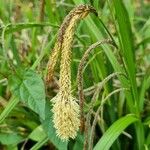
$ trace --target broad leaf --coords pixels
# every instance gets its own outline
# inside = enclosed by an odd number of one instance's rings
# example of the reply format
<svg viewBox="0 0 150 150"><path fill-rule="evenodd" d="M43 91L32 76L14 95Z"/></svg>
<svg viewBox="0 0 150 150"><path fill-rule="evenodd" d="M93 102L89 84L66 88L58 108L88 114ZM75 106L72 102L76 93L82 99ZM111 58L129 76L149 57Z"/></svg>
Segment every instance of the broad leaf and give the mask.
<svg viewBox="0 0 150 150"><path fill-rule="evenodd" d="M19 143L23 140L23 137L19 135L16 133L0 133L0 143L4 145L15 145Z"/></svg>
<svg viewBox="0 0 150 150"><path fill-rule="evenodd" d="M40 115L40 117L44 119L45 115L45 91L44 84L41 78L37 73L32 70L22 71L24 70L19 70L18 73L18 75L12 75L9 81L13 94L18 97L21 101L26 103L29 107L30 108L34 111Z"/></svg>

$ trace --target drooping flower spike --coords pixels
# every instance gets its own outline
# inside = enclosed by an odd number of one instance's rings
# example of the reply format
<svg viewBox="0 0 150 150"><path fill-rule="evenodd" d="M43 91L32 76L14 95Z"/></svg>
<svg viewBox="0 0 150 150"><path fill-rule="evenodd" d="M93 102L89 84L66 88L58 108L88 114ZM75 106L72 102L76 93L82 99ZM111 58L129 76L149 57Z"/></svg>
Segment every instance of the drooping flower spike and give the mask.
<svg viewBox="0 0 150 150"><path fill-rule="evenodd" d="M95 9L92 7L88 5L80 5L76 7L66 16L60 28L58 33L58 37L51 55L48 64L48 69L47 82L51 81L53 76L55 65L56 65L59 54L61 52L60 76L59 83L59 91L56 96L52 99L53 105L53 110L52 108L53 114L53 119L54 127L56 128L56 132L59 137L63 140L67 140L70 138L75 138L80 125L80 110L79 105L76 99L72 96L71 91L71 51L75 29L75 26L78 21L79 20L84 18L91 12L96 13Z"/></svg>

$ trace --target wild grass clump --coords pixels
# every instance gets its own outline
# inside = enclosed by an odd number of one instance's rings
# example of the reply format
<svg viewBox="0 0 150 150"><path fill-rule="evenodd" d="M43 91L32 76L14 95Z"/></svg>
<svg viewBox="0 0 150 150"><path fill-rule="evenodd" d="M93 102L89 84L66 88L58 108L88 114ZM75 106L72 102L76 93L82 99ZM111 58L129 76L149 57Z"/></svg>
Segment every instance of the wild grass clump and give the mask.
<svg viewBox="0 0 150 150"><path fill-rule="evenodd" d="M1 0L0 3L0 105L0 149L28 149L35 150L39 149L88 150L124 150L128 149L139 150L146 150L150 149L150 134L149 130L150 120L150 107L149 99L150 75L149 70L150 66L149 41L150 43L149 16L150 4L145 0L141 2L128 0L129 1L113 0L101 1L97 0L93 1L76 0L60 1L41 0L39 1Z"/></svg>

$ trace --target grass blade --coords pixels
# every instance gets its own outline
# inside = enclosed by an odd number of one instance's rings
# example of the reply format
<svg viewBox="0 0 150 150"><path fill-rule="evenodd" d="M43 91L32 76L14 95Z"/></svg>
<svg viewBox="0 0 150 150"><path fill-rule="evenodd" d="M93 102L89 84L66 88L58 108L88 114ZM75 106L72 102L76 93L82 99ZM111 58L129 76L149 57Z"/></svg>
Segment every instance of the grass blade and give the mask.
<svg viewBox="0 0 150 150"><path fill-rule="evenodd" d="M98 142L94 148L94 150L109 150L109 149L114 142L117 138L123 131L126 127L138 120L135 116L130 114L131 115L125 115L127 116L123 117L118 120L112 125L111 126L104 134L100 140Z"/></svg>
<svg viewBox="0 0 150 150"><path fill-rule="evenodd" d="M113 0L115 11L116 13L116 17L118 25L118 32L120 44L122 54L123 54L124 59L126 68L129 78L131 85L132 92L133 96L133 98L136 104L138 101L138 97L135 74L135 58L134 53L133 38L132 34L131 27L128 14L124 5L122 1L118 0Z"/></svg>
<svg viewBox="0 0 150 150"><path fill-rule="evenodd" d="M49 140L48 137L45 137L43 138L33 146L30 150L37 150L41 147Z"/></svg>
<svg viewBox="0 0 150 150"><path fill-rule="evenodd" d="M4 120L9 114L12 110L17 104L19 101L19 99L13 97L11 100L10 98L10 100L6 106L6 107L0 115L0 125Z"/></svg>

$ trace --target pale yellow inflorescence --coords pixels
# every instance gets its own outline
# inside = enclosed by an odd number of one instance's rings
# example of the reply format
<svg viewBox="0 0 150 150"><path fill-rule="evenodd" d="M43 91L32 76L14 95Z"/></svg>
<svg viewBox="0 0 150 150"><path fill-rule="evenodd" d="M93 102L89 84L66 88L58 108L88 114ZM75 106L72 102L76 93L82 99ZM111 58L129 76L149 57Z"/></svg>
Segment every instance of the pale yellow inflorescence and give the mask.
<svg viewBox="0 0 150 150"><path fill-rule="evenodd" d="M87 5L80 5L71 11L70 13L65 19L59 31L59 33L57 41L54 47L54 51L51 56L50 58L51 62L48 63L48 78L46 79L50 80L52 78L55 65L57 61L59 51L61 51L61 61L60 70L59 89L60 87L58 94L52 99L53 105L53 110L52 108L53 114L53 119L54 127L56 128L56 132L59 137L63 140L67 140L70 138L75 138L80 125L80 110L79 105L76 99L72 97L71 90L71 49L73 41L73 38L75 27L76 22L80 19L84 18L89 12L94 10L93 8Z"/></svg>
<svg viewBox="0 0 150 150"><path fill-rule="evenodd" d="M57 135L63 140L68 140L69 137L74 139L76 137L78 129L79 129L80 122L79 117L79 106L75 100L71 95L68 98L68 103L67 101L62 99L62 95L59 93L56 97L56 99L53 99L54 104L53 108L54 116L53 120L54 122L54 126L57 130L56 131Z"/></svg>
<svg viewBox="0 0 150 150"><path fill-rule="evenodd" d="M54 124L54 126L57 130L56 131L58 136L63 140L68 140L69 136L71 138L75 138L80 125L79 112L79 106L76 100L72 97L71 92L71 69L70 65L71 61L71 44L73 40L74 27L76 22L75 18L70 23L70 24L66 30L66 33L64 37L64 41L62 45L61 63L60 68L60 77L59 82L60 88L59 92L53 100L54 105L52 110L54 114L53 120ZM75 17L77 18L79 17L77 16Z"/></svg>

